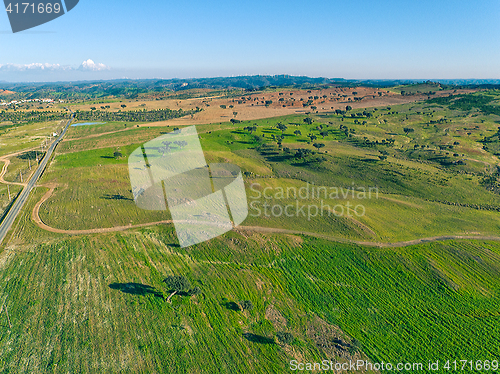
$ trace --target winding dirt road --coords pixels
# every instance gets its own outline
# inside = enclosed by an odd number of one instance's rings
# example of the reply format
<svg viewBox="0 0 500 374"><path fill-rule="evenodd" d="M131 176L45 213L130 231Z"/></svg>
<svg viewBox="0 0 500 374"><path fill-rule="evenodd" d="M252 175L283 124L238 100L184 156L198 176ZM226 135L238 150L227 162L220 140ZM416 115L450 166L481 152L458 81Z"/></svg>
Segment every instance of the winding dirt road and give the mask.
<svg viewBox="0 0 500 374"><path fill-rule="evenodd" d="M335 241L382 248L400 247L444 240L461 239L488 240L500 241L500 236L488 236L478 235L474 236L466 235L454 235L438 236L391 243L372 242L347 239L323 234L298 230L294 230L256 226L240 226L235 229L238 231L250 231L268 233L278 233L296 235L305 235ZM107 228L103 228L83 230L67 230L54 228L44 223L39 216L39 211L42 204L50 198L57 185L48 185L42 187L50 188L35 205L32 212L32 219L40 228L50 232L71 235L80 235L100 233L105 233L122 231L130 229L153 226L160 224L172 224L173 220L166 220L141 224L124 226L118 226Z"/></svg>
<svg viewBox="0 0 500 374"><path fill-rule="evenodd" d="M13 185L26 186L28 182L24 183L12 182L4 180L4 177L11 162L10 160L11 158L24 153L29 152L33 150L38 149L38 147L34 147L36 148L27 149L10 154L2 156L0 156L0 162L3 162L4 164L0 173L0 183ZM36 169L26 178L27 182L29 180Z"/></svg>

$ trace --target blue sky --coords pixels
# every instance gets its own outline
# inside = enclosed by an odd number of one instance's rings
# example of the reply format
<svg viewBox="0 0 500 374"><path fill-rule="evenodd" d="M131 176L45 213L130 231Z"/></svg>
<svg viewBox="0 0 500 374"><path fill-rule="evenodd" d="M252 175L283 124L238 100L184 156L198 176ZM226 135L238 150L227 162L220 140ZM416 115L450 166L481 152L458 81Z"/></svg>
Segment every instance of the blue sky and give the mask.
<svg viewBox="0 0 500 374"><path fill-rule="evenodd" d="M409 79L500 78L500 2L496 0L477 1L421 0L296 1L292 0L254 1L200 1L178 2L159 0L148 1L110 0L80 0L79 4L69 13L51 22L28 31L12 34L6 12L0 11L0 68L0 80L56 80L108 78L175 78L265 74L285 74L366 79ZM31 63L56 64L72 68L21 71L23 66ZM87 59L108 66L109 70L96 71L76 69Z"/></svg>

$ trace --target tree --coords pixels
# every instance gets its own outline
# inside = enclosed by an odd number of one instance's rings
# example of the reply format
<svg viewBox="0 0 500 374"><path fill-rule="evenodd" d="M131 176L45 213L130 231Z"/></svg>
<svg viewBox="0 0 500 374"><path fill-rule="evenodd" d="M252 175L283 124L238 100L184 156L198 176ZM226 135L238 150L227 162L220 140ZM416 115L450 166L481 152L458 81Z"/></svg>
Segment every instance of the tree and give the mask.
<svg viewBox="0 0 500 374"><path fill-rule="evenodd" d="M180 292L188 292L191 288L191 284L189 280L184 276L167 276L163 281L172 293L171 293L167 299L167 302L170 302L171 297Z"/></svg>
<svg viewBox="0 0 500 374"><path fill-rule="evenodd" d="M313 120L311 118L307 117L303 120L306 124L310 124L309 125L313 123Z"/></svg>
<svg viewBox="0 0 500 374"><path fill-rule="evenodd" d="M243 129L246 130L250 132L251 135L254 131L258 130L257 129L257 126L255 125L252 126L248 126Z"/></svg>
<svg viewBox="0 0 500 374"><path fill-rule="evenodd" d="M308 137L309 137L311 141L313 141L317 139L317 136L313 134L309 134Z"/></svg>
<svg viewBox="0 0 500 374"><path fill-rule="evenodd" d="M321 132L320 133L320 134L323 138L324 140L325 136L328 136L328 131L323 131Z"/></svg>
<svg viewBox="0 0 500 374"><path fill-rule="evenodd" d="M115 159L122 157L123 155L119 149L117 149L114 153L114 155L113 153Z"/></svg>
<svg viewBox="0 0 500 374"><path fill-rule="evenodd" d="M278 123L276 127L282 132L283 135L284 131L286 131L288 127L285 125L281 123Z"/></svg>
<svg viewBox="0 0 500 374"><path fill-rule="evenodd" d="M325 144L321 143L314 143L313 145L319 152L319 149L325 147Z"/></svg>
<svg viewBox="0 0 500 374"><path fill-rule="evenodd" d="M352 107L348 105L347 107L346 105L346 111L348 111L352 110Z"/></svg>
<svg viewBox="0 0 500 374"><path fill-rule="evenodd" d="M294 133L296 136L300 136L301 135L301 131L299 130L295 130Z"/></svg>
<svg viewBox="0 0 500 374"><path fill-rule="evenodd" d="M126 105L124 104L121 105L122 108L126 108Z"/></svg>
<svg viewBox="0 0 500 374"><path fill-rule="evenodd" d="M407 136L409 134L407 133L414 132L414 129L412 128L405 127L404 129L403 127L403 131L404 131Z"/></svg>
<svg viewBox="0 0 500 374"><path fill-rule="evenodd" d="M296 158L302 159L311 154L311 150L310 149L306 149L298 148L294 156Z"/></svg>
<svg viewBox="0 0 500 374"><path fill-rule="evenodd" d="M283 332L281 331L276 333L276 337L278 341L282 344L291 344L295 340L294 335L288 332Z"/></svg>

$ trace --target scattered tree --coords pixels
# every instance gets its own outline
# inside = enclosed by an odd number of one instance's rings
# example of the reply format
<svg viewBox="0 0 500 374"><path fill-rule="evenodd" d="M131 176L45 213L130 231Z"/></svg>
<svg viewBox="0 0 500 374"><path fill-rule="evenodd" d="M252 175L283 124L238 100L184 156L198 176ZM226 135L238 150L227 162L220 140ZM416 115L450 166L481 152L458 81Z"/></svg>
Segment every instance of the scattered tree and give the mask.
<svg viewBox="0 0 500 374"><path fill-rule="evenodd" d="M298 149L297 149L295 154L294 157L299 159L303 159L307 156L311 154L313 152L309 149L306 149L300 148Z"/></svg>
<svg viewBox="0 0 500 374"><path fill-rule="evenodd" d="M191 284L189 280L184 276L167 276L163 281L172 293L171 293L167 299L167 302L170 302L171 297L173 297L176 293L183 292L188 292L191 288Z"/></svg>
<svg viewBox="0 0 500 374"><path fill-rule="evenodd" d="M278 123L276 127L282 132L283 135L284 131L286 131L288 127L285 125L281 123Z"/></svg>
<svg viewBox="0 0 500 374"><path fill-rule="evenodd" d="M255 125L252 126L248 126L243 129L246 130L250 132L251 135L254 131L258 130L257 129L257 126Z"/></svg>
<svg viewBox="0 0 500 374"><path fill-rule="evenodd" d="M314 143L313 145L319 152L319 149L325 147L325 144L321 143Z"/></svg>

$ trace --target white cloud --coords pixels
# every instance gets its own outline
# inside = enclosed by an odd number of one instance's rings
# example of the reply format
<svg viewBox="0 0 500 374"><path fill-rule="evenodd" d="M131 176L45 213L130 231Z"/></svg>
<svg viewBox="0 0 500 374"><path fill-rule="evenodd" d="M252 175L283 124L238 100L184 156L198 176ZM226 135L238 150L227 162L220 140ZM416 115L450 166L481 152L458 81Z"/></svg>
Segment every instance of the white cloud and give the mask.
<svg viewBox="0 0 500 374"><path fill-rule="evenodd" d="M89 59L82 63L78 69L80 70L87 71L96 71L109 70L109 67L101 63L95 63L93 60Z"/></svg>
<svg viewBox="0 0 500 374"><path fill-rule="evenodd" d="M68 70L72 69L68 66L62 66L58 64L40 63L33 63L27 64L22 65L18 64L0 64L0 71L41 71L48 70L46 71L55 70Z"/></svg>
<svg viewBox="0 0 500 374"><path fill-rule="evenodd" d="M76 71L74 70L83 71L99 71L110 70L109 67L101 63L96 63L90 59L88 59L81 64L78 68L74 68L70 66L57 64L43 63L17 64L7 63L9 64L0 64L0 72L7 72L40 71L38 72L47 71Z"/></svg>

